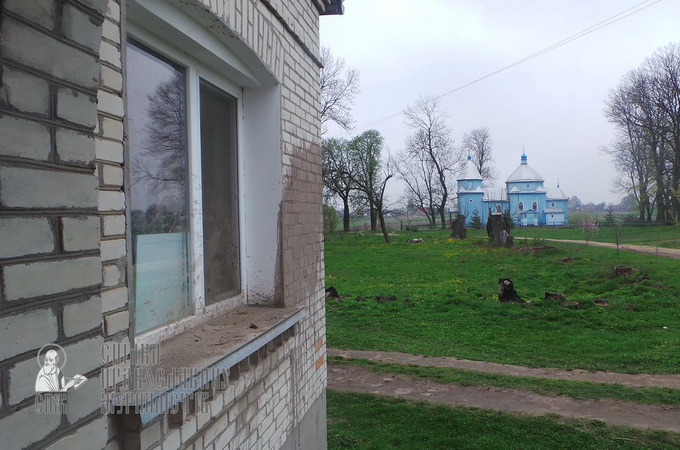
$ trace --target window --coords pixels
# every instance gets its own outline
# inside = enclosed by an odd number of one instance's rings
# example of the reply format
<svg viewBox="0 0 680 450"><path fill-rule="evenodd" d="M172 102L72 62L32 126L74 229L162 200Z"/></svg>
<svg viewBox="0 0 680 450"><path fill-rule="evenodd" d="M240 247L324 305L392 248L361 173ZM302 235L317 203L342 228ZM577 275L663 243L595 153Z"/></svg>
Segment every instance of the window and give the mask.
<svg viewBox="0 0 680 450"><path fill-rule="evenodd" d="M533 211L537 211L538 207L537 208L537 203L535 200L532 204L532 209Z"/></svg>
<svg viewBox="0 0 680 450"><path fill-rule="evenodd" d="M241 291L237 131L237 101L235 97L200 78L192 78L186 68L130 39L127 46L128 111L129 131L129 196L135 307L135 329L139 334L194 314L195 309L238 295ZM188 139L191 115L197 116L198 146L192 145ZM194 112L189 106L187 85L197 84L198 107ZM200 161L200 168L192 166L192 161ZM194 240L202 236L202 243Z"/></svg>
<svg viewBox="0 0 680 450"><path fill-rule="evenodd" d="M551 207L555 207L555 203L553 202L551 202Z"/></svg>
<svg viewBox="0 0 680 450"><path fill-rule="evenodd" d="M524 210L524 205L522 201L521 200L518 204L518 208L519 212L523 212Z"/></svg>

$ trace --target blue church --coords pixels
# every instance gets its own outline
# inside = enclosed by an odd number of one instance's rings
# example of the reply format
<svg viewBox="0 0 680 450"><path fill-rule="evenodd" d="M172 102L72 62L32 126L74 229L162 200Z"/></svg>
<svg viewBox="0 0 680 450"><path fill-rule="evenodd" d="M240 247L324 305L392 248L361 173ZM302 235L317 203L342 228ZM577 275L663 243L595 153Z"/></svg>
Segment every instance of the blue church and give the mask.
<svg viewBox="0 0 680 450"><path fill-rule="evenodd" d="M476 210L484 225L487 221L489 213L501 213L507 210L517 226L535 226L544 225L553 226L564 225L568 223L568 198L559 187L559 182L556 188L545 188L543 178L532 168L528 164L526 155L522 153L520 166L507 178L504 188L484 188L482 177L468 156L463 174L458 180L457 201L458 213L466 216L466 225L469 225Z"/></svg>

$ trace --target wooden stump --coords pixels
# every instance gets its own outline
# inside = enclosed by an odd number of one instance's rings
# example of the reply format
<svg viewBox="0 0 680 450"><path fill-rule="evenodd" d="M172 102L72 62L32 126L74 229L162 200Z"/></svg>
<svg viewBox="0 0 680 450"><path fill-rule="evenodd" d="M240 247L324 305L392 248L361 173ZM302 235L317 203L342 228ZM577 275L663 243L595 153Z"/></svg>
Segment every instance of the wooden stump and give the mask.
<svg viewBox="0 0 680 450"><path fill-rule="evenodd" d="M466 216L458 214L456 218L451 220L451 233L450 238L459 239L466 239L466 228L465 226Z"/></svg>
<svg viewBox="0 0 680 450"><path fill-rule="evenodd" d="M499 279L498 284L498 297L500 302L525 303L523 299L518 295L514 288L513 282L509 279Z"/></svg>
<svg viewBox="0 0 680 450"><path fill-rule="evenodd" d="M509 235L510 231L510 227L501 213L495 213L489 215L486 227L488 236L491 237L492 245L497 246L512 247L514 244L514 238Z"/></svg>

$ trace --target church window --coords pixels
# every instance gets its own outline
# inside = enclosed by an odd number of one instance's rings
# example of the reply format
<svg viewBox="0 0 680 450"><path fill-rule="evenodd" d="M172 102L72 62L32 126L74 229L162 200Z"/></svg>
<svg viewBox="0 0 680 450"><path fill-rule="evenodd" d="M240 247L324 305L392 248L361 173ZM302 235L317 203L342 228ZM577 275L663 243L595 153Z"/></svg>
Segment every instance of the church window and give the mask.
<svg viewBox="0 0 680 450"><path fill-rule="evenodd" d="M524 210L524 205L522 201L521 200L518 204L518 208L519 212L523 212Z"/></svg>
<svg viewBox="0 0 680 450"><path fill-rule="evenodd" d="M532 204L532 209L535 211L537 211L538 207L537 209L537 202L534 201Z"/></svg>

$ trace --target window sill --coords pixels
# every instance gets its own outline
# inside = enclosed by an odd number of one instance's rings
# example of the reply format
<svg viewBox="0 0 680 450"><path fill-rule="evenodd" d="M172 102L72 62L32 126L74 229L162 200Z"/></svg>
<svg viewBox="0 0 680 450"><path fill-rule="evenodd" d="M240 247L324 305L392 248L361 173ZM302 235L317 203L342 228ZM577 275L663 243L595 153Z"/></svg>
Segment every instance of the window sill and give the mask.
<svg viewBox="0 0 680 450"><path fill-rule="evenodd" d="M133 408L140 416L142 426L146 425L195 392L206 389L208 384L228 383L231 369L253 356L257 357L260 351L276 340L308 314L304 307L282 308L255 306L241 306L204 324L175 336L161 344L159 361L133 368L130 389L112 395L111 404L114 408ZM164 378L157 378L160 373Z"/></svg>

